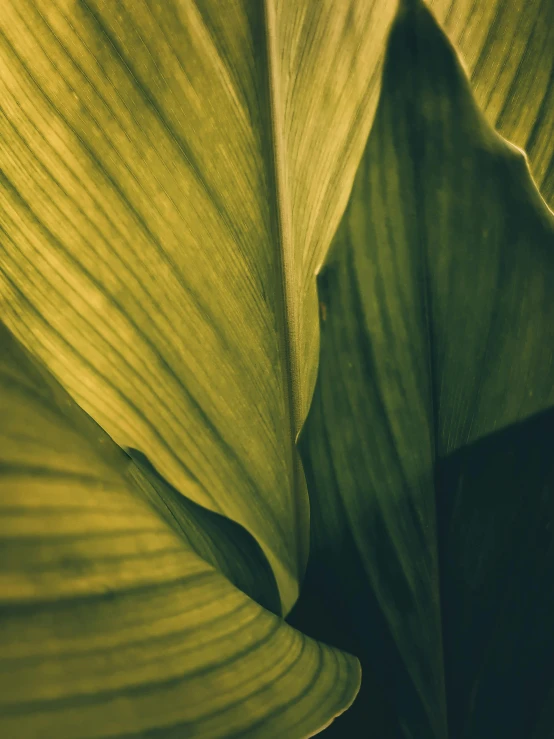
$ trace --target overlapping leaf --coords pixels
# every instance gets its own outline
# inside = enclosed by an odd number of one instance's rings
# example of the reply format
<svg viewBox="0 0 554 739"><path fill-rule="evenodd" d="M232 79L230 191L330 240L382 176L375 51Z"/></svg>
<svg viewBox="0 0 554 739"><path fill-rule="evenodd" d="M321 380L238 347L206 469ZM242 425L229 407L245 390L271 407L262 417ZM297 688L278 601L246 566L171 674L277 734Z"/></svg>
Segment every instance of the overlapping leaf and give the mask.
<svg viewBox="0 0 554 739"><path fill-rule="evenodd" d="M43 358L72 394L121 444L139 449L178 490L193 473L198 485L188 490L194 501L238 521L257 537L276 574L285 610L294 602L306 555L307 499L291 442L305 417L315 379L318 340L313 272L322 259L344 207L376 103L384 41L396 5L392 2L230 2L124 2L117 5L99 0L26 0L4 3L2 17L2 138L2 222L4 250L0 264L4 319L24 344ZM512 108L498 111L499 92L487 108L504 131L529 144L541 167L538 181L546 183L550 158L546 87L552 60L539 3L531 2L524 14L510 2L470 8L460 1L436 6L475 72L478 94L493 65L502 67L500 90ZM505 65L506 48L496 42L496 27L520 34ZM534 73L534 107L519 95ZM527 111L514 129L514 111ZM476 21L485 35L471 33Z"/></svg>
<svg viewBox="0 0 554 739"><path fill-rule="evenodd" d="M6 517L3 598L16 600L4 609L6 732L96 735L196 731L199 736L240 735L290 736L311 731L347 704L355 689L356 668L327 650L319 683L312 669L318 649L253 604L205 561L272 610L288 610L296 598L307 548L307 497L293 442L308 409L317 366L318 334L313 277L342 213L376 104L384 40L396 5L391 2L242 2L134 0L9 0L0 14L0 179L0 302L2 317L26 346L43 358L72 394L122 445L140 450L125 482L112 471L128 459L108 443L91 463L88 422L71 431L55 415L35 425L34 384L7 372L24 393L5 398L6 436L3 491ZM384 673L375 677L372 706L383 682L396 703L379 714L390 736L445 736L448 701L464 739L494 731L486 710L498 665L509 634L539 630L550 603L532 598L550 573L550 537L541 530L551 498L527 519L518 550L534 537L537 545L517 572L520 594L525 570L541 557L546 571L528 579L534 611L506 621L496 636L471 619L479 610L472 588L481 564L474 564L467 589L454 590L450 600L471 613L443 629L439 605L437 547L451 560L452 580L464 569L469 539L437 536L434 519L436 462L444 459L443 486L457 490L457 507L440 509L447 532L479 506L467 487L484 436L551 405L552 318L547 279L552 270L551 224L521 159L494 136L477 112L453 62L419 26L416 13L392 39L415 62L407 68L391 50L381 110L339 238L347 256L322 279L323 374L303 446L316 505L314 550L351 562L350 580L338 571L355 625L349 642ZM535 177L547 199L552 190L552 7L547 0L526 3L436 0L432 5L465 59L478 102L491 123L530 151ZM246 631L230 636L230 612L238 629L259 616L260 630L276 628L275 651L252 650L237 660ZM535 648L516 674L544 676L535 739L549 734L548 669ZM220 635L230 662L192 677L189 667L205 657L180 650ZM490 545L503 573L496 590L491 567L480 585L503 604L514 605L507 550ZM293 658L308 653L268 691L258 683L274 674L251 672L270 659ZM252 682L228 710L224 706L230 664ZM457 647L458 631L473 634L488 656ZM550 488L549 470L538 464L530 495ZM219 592L222 611L201 623L196 614ZM521 714L507 713L502 730L519 731ZM489 625L503 614L492 596L487 602ZM251 540L230 534L239 523L256 538L264 555ZM278 604L272 576L260 586L267 557L282 601ZM506 510L503 541L510 537L515 507ZM293 685L301 689L316 685L294 708ZM485 518L478 534L486 541L496 530ZM67 516L77 486L88 493ZM150 628L167 640L161 657ZM101 655L85 649L97 640L108 647ZM35 466L44 454L62 468ZM515 471L530 465L524 446ZM205 516L198 504L232 519ZM169 623L191 636L181 643ZM135 489L137 482L165 523ZM127 534L111 535L126 518ZM80 527L99 536L79 539ZM145 642L130 646L127 631ZM239 625L233 606L247 614ZM110 511L99 518L89 507Z"/></svg>
<svg viewBox="0 0 554 739"><path fill-rule="evenodd" d="M523 148L528 154L533 175L543 196L552 208L554 203L554 4L549 0L532 0L522 3L511 0L430 0L429 4L460 54L469 74L476 101L491 125L495 126L507 139Z"/></svg>
<svg viewBox="0 0 554 739"><path fill-rule="evenodd" d="M285 612L295 600L307 553L308 501L293 442L308 407L315 379L318 345L314 270L325 252L345 202L366 137L375 100L381 48L394 9L375 3L301 3L132 0L16 0L3 3L0 29L2 173L0 286L3 318L25 346L41 357L84 409L123 446L138 449L173 486L199 504L239 522L257 538L275 573Z"/></svg>
<svg viewBox="0 0 554 739"><path fill-rule="evenodd" d="M0 334L0 703L0 735L19 738L99 739L105 737L303 737L310 736L350 704L360 682L357 660L303 636L240 592L161 517L133 482L139 473L129 473L130 460L21 349L2 326Z"/></svg>
<svg viewBox="0 0 554 739"><path fill-rule="evenodd" d="M530 422L504 450L512 474L500 475L502 441L490 460L481 440L554 405L554 220L533 185L524 155L494 133L477 107L453 49L423 4L407 2L392 31L377 114L346 213L319 282L322 322L320 375L300 446L313 503L313 559L337 576L354 622L354 647L394 698L398 714L382 734L387 737L470 737L531 735L531 726L520 718L534 713L517 702L518 686L537 679L544 690L552 679L554 648L551 640L552 602L541 590L553 573L551 521L554 490L548 450L552 427ZM443 508L440 564L436 518L437 496ZM465 468L450 457L467 448ZM435 479L441 459L450 471ZM506 710L498 685L512 698ZM444 568L447 585L439 586L439 572ZM525 654L527 637L534 640ZM448 707L454 701L451 724Z"/></svg>

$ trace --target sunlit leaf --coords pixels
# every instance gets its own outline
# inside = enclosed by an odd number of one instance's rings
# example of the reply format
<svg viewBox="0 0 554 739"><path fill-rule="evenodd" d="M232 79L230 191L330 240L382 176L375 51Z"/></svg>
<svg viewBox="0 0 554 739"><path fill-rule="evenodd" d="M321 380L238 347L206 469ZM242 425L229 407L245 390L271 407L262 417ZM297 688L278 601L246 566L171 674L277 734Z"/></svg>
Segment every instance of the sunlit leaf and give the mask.
<svg viewBox="0 0 554 739"><path fill-rule="evenodd" d="M257 538L275 574L285 612L295 602L308 551L308 497L293 442L308 409L317 370L318 336L314 272L323 257L346 202L376 102L382 46L394 11L394 3L266 2L203 0L15 0L4 2L0 16L0 137L9 144L0 150L0 219L4 247L0 260L0 290L4 320L26 347L41 357L81 406L122 446L137 448L174 487L197 503L237 521Z"/></svg>
<svg viewBox="0 0 554 739"><path fill-rule="evenodd" d="M196 554L132 483L127 469L132 462L19 347L3 326L0 330L0 636L0 736L16 738L99 739L105 737L206 737L289 737L297 739L312 735L350 704L359 684L359 666L354 658L303 636L235 588L224 576Z"/></svg>
<svg viewBox="0 0 554 739"><path fill-rule="evenodd" d="M532 736L530 723L552 679L552 597L540 592L554 575L552 518L554 489L549 453L553 426L530 421L506 441L502 430L554 406L554 220L533 185L524 156L494 133L477 106L451 46L422 3L407 3L392 31L378 111L349 204L318 285L321 304L321 350L318 383L300 445L312 501L313 561L330 571L348 605L352 647L396 702L397 715L382 735L464 739ZM527 683L538 686L534 712L517 690ZM437 534L436 503L443 507ZM439 572L447 582L440 588Z"/></svg>

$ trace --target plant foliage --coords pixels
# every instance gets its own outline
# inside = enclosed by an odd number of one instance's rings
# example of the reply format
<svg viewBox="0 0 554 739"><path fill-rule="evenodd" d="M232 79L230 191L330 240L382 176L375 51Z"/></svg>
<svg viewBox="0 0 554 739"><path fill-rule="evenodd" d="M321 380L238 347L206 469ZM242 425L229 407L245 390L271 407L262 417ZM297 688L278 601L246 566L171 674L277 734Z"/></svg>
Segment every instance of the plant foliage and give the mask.
<svg viewBox="0 0 554 739"><path fill-rule="evenodd" d="M417 739L551 739L554 724L553 557L554 471L550 449L554 428L554 278L553 153L554 6L546 0L444 1L422 1L252 0L6 0L0 15L0 230L0 734L19 739L105 739L118 737L299 738L315 735Z"/></svg>

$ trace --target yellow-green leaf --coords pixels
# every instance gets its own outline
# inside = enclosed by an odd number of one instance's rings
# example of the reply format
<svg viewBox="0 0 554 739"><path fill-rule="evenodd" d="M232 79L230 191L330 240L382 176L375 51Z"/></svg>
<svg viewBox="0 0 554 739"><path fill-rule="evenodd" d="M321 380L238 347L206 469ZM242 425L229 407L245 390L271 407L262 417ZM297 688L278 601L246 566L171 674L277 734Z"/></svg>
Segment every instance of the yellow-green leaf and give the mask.
<svg viewBox="0 0 554 739"><path fill-rule="evenodd" d="M0 172L0 217L3 245L0 274L3 319L23 344L41 358L79 403L121 446L137 448L173 486L196 502L241 524L258 540L276 575L284 611L295 601L308 549L308 503L305 485L293 443L308 408L317 369L318 335L314 272L323 257L346 201L375 107L381 49L394 9L389 3L203 0L6 0L0 15Z"/></svg>
<svg viewBox="0 0 554 739"><path fill-rule="evenodd" d="M0 736L21 739L92 739L124 737L194 737L210 739L237 737L302 739L312 735L350 704L359 686L359 667L356 659L306 637L247 597L201 557L171 528L134 484L128 470L130 460L114 443L20 347L0 324L0 621Z"/></svg>

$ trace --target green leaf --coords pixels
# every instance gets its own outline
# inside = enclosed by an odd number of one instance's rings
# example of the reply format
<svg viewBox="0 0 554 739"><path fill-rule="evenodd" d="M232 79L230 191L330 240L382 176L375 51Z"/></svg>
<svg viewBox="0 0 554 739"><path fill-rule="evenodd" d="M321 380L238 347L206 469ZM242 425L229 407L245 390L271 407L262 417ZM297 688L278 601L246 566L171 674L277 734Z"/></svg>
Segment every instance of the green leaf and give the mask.
<svg viewBox="0 0 554 739"><path fill-rule="evenodd" d="M554 495L550 451L553 427L531 422L509 442L492 439L504 429L554 406L554 291L554 220L532 182L524 155L493 132L475 102L454 50L423 3L405 3L391 33L378 111L347 210L318 283L321 312L320 370L312 407L299 441L312 504L312 570L328 571L339 584L324 597L345 600L351 616L351 646L396 702L397 715L382 736L471 738L532 736L517 685L553 677L535 647L543 639L543 658L552 663L552 598L539 593L554 576L552 518ZM469 456L465 473L454 459L462 449ZM436 523L437 502L452 512ZM451 472L436 479L442 461ZM501 474L503 456L512 474ZM497 451L487 455L486 437Z"/></svg>
<svg viewBox="0 0 554 739"><path fill-rule="evenodd" d="M218 570L216 579L243 601L248 594L273 612L287 612L295 601L308 552L308 497L294 442L308 410L316 375L319 337L314 279L344 209L376 105L384 43L396 4L388 1L121 0L5 0L0 17L0 161L0 290L3 320L26 347L41 358L83 408L136 460L107 443L103 465L124 465L130 516L138 499L167 536ZM354 406L343 439L317 439L313 419L308 477L318 484L314 525L316 555L330 538L329 554L352 564L351 574L333 573L346 593L353 633L344 643L360 649L368 663L385 664L384 675L370 676L369 701L392 731L444 732L448 683L443 676L437 566L433 479L437 461L477 438L545 407L548 380L536 381L535 397L517 396L551 355L539 321L523 336L523 320L538 311L545 287L525 253L534 234L519 232L516 223L538 223L541 202L524 174L512 175L503 148L478 115L479 127L453 120L454 144L444 127L431 154L413 132L428 125L410 83L398 85L405 99L390 105L385 129L374 135L371 198L359 182L346 222L392 249L371 256L370 301L346 290L345 302L377 345L375 385L362 393L383 406L377 419ZM551 102L553 49L548 1L435 0L433 6L466 60L477 99L491 124L530 149L535 177L548 198L552 170ZM502 239L523 244L521 284L504 281L520 267L497 258ZM455 117L442 98L423 84L427 110L439 120ZM467 242L472 267L444 259L439 245ZM43 591L73 582L62 556L47 554L60 566L58 578L44 580ZM359 475L372 490L369 537L364 539L367 500L358 507ZM43 689L61 669L53 662L27 680ZM356 491L346 510L329 481L332 475ZM338 383L351 369L339 354L325 371ZM29 610L18 624L47 636L56 615L35 626ZM418 261L422 252L438 259L423 295L419 278L432 269ZM363 437L351 437L369 421L373 430L370 465ZM397 151L398 112L410 108ZM79 460L81 445L70 433L55 431L72 446ZM380 683L384 683L400 707L395 718ZM495 336L507 324L513 332L502 347ZM311 418L328 422L320 397ZM356 285L368 276L368 265L355 265ZM86 635L93 640L95 624L80 614ZM541 715L541 739L551 714L547 705ZM490 194L499 181L502 197L491 205ZM26 453L41 456L42 437ZM474 255L471 249L484 242L491 251ZM30 480L15 492L25 501ZM398 277L399 291L382 288ZM449 216L433 224L436 209ZM345 449L353 466L343 470ZM372 585L360 595L359 581Z"/></svg>
<svg viewBox="0 0 554 739"><path fill-rule="evenodd" d="M553 711L554 599L552 581L554 574L554 458L551 451L554 434L554 408L484 438L441 460L438 466L438 513L445 656L449 717L452 739L485 739L496 734L511 739L528 736L538 739L552 733L552 722L546 732L545 717Z"/></svg>
<svg viewBox="0 0 554 739"><path fill-rule="evenodd" d="M0 18L0 137L10 144L0 149L2 249L0 268L3 319L24 346L40 357L78 403L122 446L140 450L168 482L194 502L240 523L257 539L275 573L285 613L295 602L308 551L308 498L294 443L309 404L316 375L318 350L317 304L314 274L325 253L344 208L375 107L382 45L394 11L388 4L375 14L373 4L272 2L201 0L6 0Z"/></svg>
<svg viewBox="0 0 554 739"><path fill-rule="evenodd" d="M279 615L281 611L279 595L273 572L256 541L239 525L227 518L199 506L170 486L157 472L146 458L136 450L128 450L134 462L127 467L127 476L142 492L163 518L180 537L184 537L188 546L204 560L212 565L237 587L267 609Z"/></svg>
<svg viewBox="0 0 554 739"><path fill-rule="evenodd" d="M451 40L459 51L469 74L476 101L490 123L508 140L524 149L529 157L532 173L545 200L554 208L554 55L554 4L549 0L532 0L522 3L511 0L430 0L430 5Z"/></svg>
<svg viewBox="0 0 554 739"><path fill-rule="evenodd" d="M128 457L18 345L0 323L0 639L0 735L19 738L99 739L103 737L226 737L304 737L312 735L351 703L360 682L359 666L355 658L307 638L242 593L194 551L152 507L147 496L132 484Z"/></svg>
<svg viewBox="0 0 554 739"><path fill-rule="evenodd" d="M1 101L0 136L10 144L0 152L3 247L0 270L5 322L22 342L45 362L78 402L121 446L137 448L179 492L186 486L192 501L242 524L259 542L277 578L284 612L294 603L307 554L308 504L304 481L292 443L305 417L315 381L319 340L314 279L343 211L374 112L380 81L383 46L395 8L395 2L327 1L243 2L130 0L115 5L107 0L11 0L4 2L0 26ZM437 2L435 6L474 74L476 89L494 123L530 149L538 180L548 191L554 139L548 114L553 53L540 0L526 3L524 10L510 2ZM498 37L516 40L504 47Z"/></svg>

